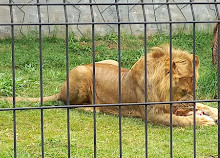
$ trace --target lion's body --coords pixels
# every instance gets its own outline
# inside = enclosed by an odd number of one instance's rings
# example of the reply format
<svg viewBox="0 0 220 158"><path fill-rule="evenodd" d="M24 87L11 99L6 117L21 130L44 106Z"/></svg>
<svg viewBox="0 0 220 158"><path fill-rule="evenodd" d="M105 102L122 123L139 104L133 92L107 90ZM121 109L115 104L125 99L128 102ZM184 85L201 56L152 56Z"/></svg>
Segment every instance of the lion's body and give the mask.
<svg viewBox="0 0 220 158"><path fill-rule="evenodd" d="M103 104L118 103L118 66L113 65L109 64L101 64L97 63L95 66L95 82L96 82L95 86L96 94L95 93L96 98L95 100L96 104ZM92 64L88 64L90 65L80 66L72 70L71 69L69 81L70 85L70 104L89 104L93 103L93 81ZM123 86L125 82L122 82L122 102L132 102L136 101L136 98L133 98L133 95L131 90L130 93L126 93L126 96L130 97L128 99L124 97L125 94ZM61 100L65 102L66 102L66 91L67 93L66 86L66 81L63 85L61 92ZM122 71L121 75L123 76L127 74L128 70L126 69L122 69ZM126 87L127 90L131 89L131 87Z"/></svg>
<svg viewBox="0 0 220 158"><path fill-rule="evenodd" d="M79 66L70 71L69 76L69 104L115 104L119 103L119 86L118 62L111 60L104 61L95 63L95 94L93 94L93 64ZM155 47L147 56L147 102L159 102L170 101L170 62L169 47ZM192 100L193 82L193 56L187 52L173 49L172 52L172 70L173 82L172 86L173 93L172 97L174 101L188 100ZM121 103L145 103L145 58L141 57L131 69L127 69L121 68ZM148 121L158 124L166 125L170 125L170 104L166 105L154 105L148 106ZM181 107L192 106L191 104L179 104L173 106L173 126L188 126L193 125L193 116L179 116L175 115L175 111ZM198 104L198 109L202 111L202 109L206 108L206 112L210 117L199 116L196 120L198 125L213 125L217 116L216 109L211 108L202 104ZM138 105L140 106L122 106L122 116L132 116L145 118L145 113L144 106ZM57 99L67 103L67 83L64 81L60 93L55 95L48 99L48 97L44 98L45 101L50 100ZM97 111L114 114L118 114L119 110L119 106L106 106L104 107L98 107ZM196 80L198 77L199 59L195 56L196 64L195 66L196 70ZM92 110L92 108L81 108L85 110Z"/></svg>
<svg viewBox="0 0 220 158"><path fill-rule="evenodd" d="M169 72L170 68L169 53L169 47L158 48L153 49L147 56L147 90L148 88L147 97L149 102L170 101L170 85L169 87L170 79ZM95 104L117 104L119 101L119 89L118 64L110 62L95 63ZM173 50L173 94L173 100L192 100L193 82L192 78L193 76L193 56L186 52L178 50ZM145 102L145 68L144 56L138 60L138 61L130 70L122 68L121 71L121 103L141 103ZM70 72L69 82L70 104L93 104L93 64L87 64L89 65L78 66ZM170 125L170 105L154 105L152 106L148 106L148 120L154 123L166 125ZM122 116L132 116L145 118L144 106L122 106ZM173 126L185 126L193 124L193 116L178 116L174 114L173 117ZM101 107L97 108L97 111L114 114L119 114L118 106L108 106L106 107ZM201 116L197 119L197 123L200 124L209 125L214 124L214 121ZM67 91L65 82L62 87L60 96L60 100L66 102ZM179 108L190 105L187 104L175 105L173 109L174 113ZM196 80L198 77L199 60L196 56ZM179 95L179 88L186 90L187 94L183 96ZM179 85L178 80L179 80L184 78ZM81 108L88 110L92 110L92 108Z"/></svg>

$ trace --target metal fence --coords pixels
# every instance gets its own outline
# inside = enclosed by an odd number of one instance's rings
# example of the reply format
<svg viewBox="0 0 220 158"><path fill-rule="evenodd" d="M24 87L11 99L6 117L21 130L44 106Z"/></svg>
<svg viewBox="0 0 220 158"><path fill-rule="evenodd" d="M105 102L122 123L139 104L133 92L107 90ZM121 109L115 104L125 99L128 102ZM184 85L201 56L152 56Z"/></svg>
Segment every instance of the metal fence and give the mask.
<svg viewBox="0 0 220 158"><path fill-rule="evenodd" d="M195 93L195 62L196 46L195 42L196 34L196 25L207 23L219 23L220 19L218 7L220 3L215 0L212 2L197 2L193 1L185 2L177 2L168 0L165 2L145 2L141 0L137 3L123 2L116 1L111 3L106 2L104 3L95 3L91 0L84 3L79 2L77 3L70 3L65 0L61 3L45 3L38 0L31 3L16 3L11 0L7 3L0 3L0 6L10 8L10 23L0 23L0 26L9 26L11 30L11 44L12 62L11 60L12 68L13 94L13 108L0 108L0 111L13 111L14 150L14 157L17 157L17 141L16 131L17 133L16 124L16 112L22 110L41 110L41 147L42 157L45 157L44 142L44 120L43 118L44 110L61 108L67 110L67 125L68 157L71 157L70 138L70 121L69 114L70 108L80 107L84 107L85 105L69 105L69 91L67 91L67 105L61 106L43 106L43 77L42 73L43 69L42 64L42 26L47 26L60 25L65 26L66 52L66 68L67 90L69 87L69 27L73 25L82 26L91 26L93 68L93 104L85 106L94 107L93 119L94 125L94 157L97 157L97 148L96 115L96 107L111 106L119 106L119 123L118 121L119 129L119 157L123 157L122 135L121 106L132 105L132 106L145 105L145 112L147 116L147 109L148 105L161 104L170 104L170 115L173 115L172 106L175 103L187 103L208 102L217 102L220 107L220 98L219 100L220 92L220 64L218 61L218 99L206 100L197 100ZM169 25L169 34L170 56L170 69L172 69L172 42L173 24L191 24L193 32L193 43L192 47L193 51L193 88L193 101L184 101L180 102L176 101L172 101L172 70L170 76L170 102L147 102L148 94L146 92L145 94L145 103L135 103L125 104L121 102L121 51L121 25L134 25L136 24L143 25L144 27L144 43L145 65L145 92L147 91L147 67L146 60L147 49L148 25L153 24L165 24ZM38 107L16 107L15 74L15 47L14 49L15 41L15 26L38 26L40 63L40 89L41 105ZM95 81L96 79L95 74L96 70L95 65L96 58L95 53L95 40L96 26L99 25L117 25L118 61L118 73L119 77L118 81L119 87L119 97L118 104L96 104L96 96L95 98L96 86ZM38 23L15 23L13 9L16 6L32 6L37 7L38 15L39 19ZM91 23L87 21L81 22L69 22L67 14L67 6L89 6L92 19ZM59 6L63 7L65 18L65 22L42 22L41 15L41 6ZM130 5L141 6L144 19L143 21L133 22L125 21L121 22L119 7L125 5ZM95 22L94 6L100 6L102 5L109 5L115 7L117 15L117 22ZM149 5L153 6L160 5L165 5L167 8L169 21L148 21L146 14L145 6L149 6ZM214 5L217 16L217 20L207 21L196 21L194 6L197 5ZM176 21L172 20L172 13L170 9L171 5L190 5L193 20L189 21ZM148 121L146 116L145 119L145 156L148 157ZM172 117L170 117L170 157L173 157L173 138ZM193 139L194 147L194 157L196 157L196 139L195 106L194 108L194 141ZM220 156L220 132L218 132L218 157ZM218 122L218 131L220 130L220 125ZM218 29L220 29L220 25L218 25ZM218 59L220 59L220 55L218 55Z"/></svg>

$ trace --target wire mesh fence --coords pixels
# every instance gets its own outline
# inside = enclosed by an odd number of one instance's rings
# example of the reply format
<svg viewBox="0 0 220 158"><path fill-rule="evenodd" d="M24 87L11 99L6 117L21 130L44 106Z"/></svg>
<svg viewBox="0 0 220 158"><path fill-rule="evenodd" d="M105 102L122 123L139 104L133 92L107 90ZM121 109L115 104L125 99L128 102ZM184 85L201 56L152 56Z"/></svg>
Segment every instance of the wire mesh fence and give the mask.
<svg viewBox="0 0 220 158"><path fill-rule="evenodd" d="M122 115L123 117L122 107L131 106L137 107L144 106L142 112L148 117L148 112L149 106L169 104L169 120L169 141L169 157L174 157L173 148L173 118L174 112L172 107L176 104L190 104L214 102L219 104L220 88L220 76L219 61L217 65L218 69L217 79L218 83L217 97L212 99L206 100L197 99L196 94L196 37L196 32L200 25L207 26L211 24L219 23L220 18L218 9L220 2L217 1L199 2L193 0L181 2L167 0L162 2L150 1L141 0L137 2L121 1L117 0L109 2L85 1L74 2L65 0L61 1L40 1L40 0L24 2L8 0L0 3L1 8L7 8L9 14L4 16L9 17L6 21L0 22L0 27L7 28L11 44L11 48L12 96L13 107L1 107L0 112L7 111L13 111L13 156L17 158L17 120L17 112L25 110L40 110L41 157L45 157L45 131L44 114L47 109L66 109L66 114L67 156L72 157L76 156L70 150L74 150L71 146L70 112L71 108L84 107L93 109L93 147L92 156L97 157L98 150L97 135L97 109L104 107L118 107L118 151L117 156L124 157L123 152ZM155 102L151 101L148 94L149 88L148 84L149 80L147 59L149 35L156 30L156 32L165 31L169 38L169 70L173 70L173 44L174 30L180 25L183 32L192 29L192 52L193 56L192 87L192 100L184 100L178 101L173 98L175 92L173 89L173 71L169 71L169 100L158 100ZM40 106L17 106L16 83L16 50L15 46L17 36L26 36L30 30L34 30L37 35L38 50L39 56L39 76ZM66 96L65 105L53 106L55 105L44 106L44 81L43 77L44 69L43 52L44 38L45 34L56 31L55 26L57 26L57 31L61 33L65 40L65 54L62 55L65 57L66 85ZM91 41L91 49L89 49L92 63L92 86L90 102L92 104L87 105L83 104L72 104L72 100L70 92L70 64L72 60L70 54L75 52L70 52L70 34L77 31L79 36L83 36L89 34ZM125 102L122 93L124 93L123 88L123 73L122 64L123 51L122 36L125 32L142 34L143 40L143 48L142 52L144 55L144 84L142 85L144 90L144 98L139 102ZM97 45L96 38L96 33L104 34L112 31L116 32L115 42L117 46L117 54L116 58L118 62L117 71L117 93L118 91L117 103L113 102L101 102L97 96L97 88L99 83L97 81L97 59L98 54L96 50ZM196 106L193 106L193 158L197 156ZM149 157L148 136L149 121L147 117L144 117L145 128L144 143L144 157ZM204 6L210 8L214 16L210 20L198 18L198 14L203 12ZM55 15L50 15L50 11L55 14L54 8L49 7L59 7L59 13ZM162 8L162 13L166 15L160 19L157 15L160 8ZM174 16L177 10L183 15L180 20ZM218 134L218 154L213 156L220 157L219 142L219 131ZM134 8L137 13L135 19L130 12ZM189 18L183 14L186 7ZM127 6L126 19L123 11ZM105 12L109 9L110 14L100 14ZM25 21L28 14L30 17L30 21ZM25 14L15 14L17 10ZM43 16L43 12L48 13L47 17ZM152 11L149 15L149 7L151 7ZM108 19L106 15L115 17ZM49 16L53 16L54 20L53 22ZM31 14L37 17L32 19ZM83 11L87 14L83 16ZM220 126L218 122L218 132ZM178 9L174 9L174 5ZM217 46L217 53L219 51Z"/></svg>

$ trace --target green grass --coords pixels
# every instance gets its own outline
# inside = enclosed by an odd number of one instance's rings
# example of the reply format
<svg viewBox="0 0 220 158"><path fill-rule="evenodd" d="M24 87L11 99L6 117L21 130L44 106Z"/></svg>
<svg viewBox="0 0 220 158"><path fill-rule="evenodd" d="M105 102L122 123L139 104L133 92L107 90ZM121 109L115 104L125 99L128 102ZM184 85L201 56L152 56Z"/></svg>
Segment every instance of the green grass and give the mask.
<svg viewBox="0 0 220 158"><path fill-rule="evenodd" d="M38 39L33 36L29 36L25 38L15 38L15 54L16 96L40 97L39 80L39 46ZM44 37L42 42L43 58L43 87L44 97L59 92L62 83L65 79L66 73L65 66L65 40L53 37ZM29 157L41 157L41 131L40 110L31 110L29 111L16 111L17 133L17 151L18 157L24 158ZM196 94L196 98L201 99L211 99L216 97L217 91L217 73L216 69L211 62L211 46L212 34L208 32L196 32L196 53L199 57L201 61L200 77L198 83L198 88ZM44 131L45 157L67 157L67 135L66 110L44 110ZM93 113L84 112L76 109L70 109L70 116L71 157L93 157ZM97 113L97 157L115 158L119 156L118 121L118 116ZM123 157L144 157L145 151L145 129L144 122L138 118L122 117L122 139ZM149 157L169 157L169 127L160 126L148 124L148 151ZM11 39L1 39L0 44L0 96L12 96L11 47ZM85 37L78 39L73 36L69 38L69 59L70 69L78 65L86 64L92 62L92 45L91 38ZM141 36L134 36L123 34L121 40L122 67L130 68L144 53L144 38ZM13 157L13 112L0 112L0 157L4 158ZM184 158L193 157L193 127L185 128L173 128L173 151L174 157ZM197 157L207 157L217 154L217 126L211 127L197 127ZM112 59L117 60L117 37L114 33L103 36L96 36L95 46L96 54L96 61L107 59ZM192 53L192 34L186 34L180 33L173 36L173 45L174 47L186 50ZM148 50L152 47L169 42L169 36L161 34L148 36ZM15 105L19 107L41 106L39 103L20 102ZM10 103L0 102L0 108L6 108L14 106ZM57 101L45 103L45 105L62 105L64 103Z"/></svg>

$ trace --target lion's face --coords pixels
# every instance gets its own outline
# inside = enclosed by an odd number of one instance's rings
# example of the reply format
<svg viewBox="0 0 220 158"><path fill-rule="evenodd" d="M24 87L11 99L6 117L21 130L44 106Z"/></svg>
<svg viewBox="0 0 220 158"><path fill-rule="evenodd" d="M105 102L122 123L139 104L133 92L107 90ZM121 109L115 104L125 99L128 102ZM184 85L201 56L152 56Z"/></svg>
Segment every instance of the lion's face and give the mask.
<svg viewBox="0 0 220 158"><path fill-rule="evenodd" d="M188 100L192 100L193 98L193 78L191 77L181 77L183 78L179 78L177 82L176 82L174 87L173 88L173 100L178 101Z"/></svg>
<svg viewBox="0 0 220 158"><path fill-rule="evenodd" d="M189 54L189 58L185 58L185 60L178 59L178 58L174 61L173 66L173 100L176 101L188 101L193 99L193 59L193 55ZM198 76L199 60L197 56L195 58L196 63L195 68L195 89L197 88L197 84L196 83Z"/></svg>

